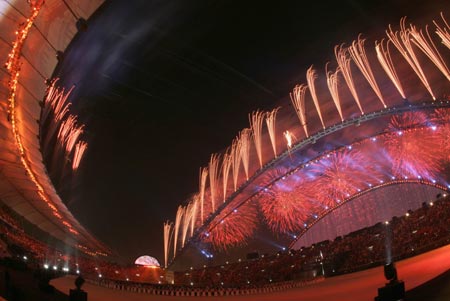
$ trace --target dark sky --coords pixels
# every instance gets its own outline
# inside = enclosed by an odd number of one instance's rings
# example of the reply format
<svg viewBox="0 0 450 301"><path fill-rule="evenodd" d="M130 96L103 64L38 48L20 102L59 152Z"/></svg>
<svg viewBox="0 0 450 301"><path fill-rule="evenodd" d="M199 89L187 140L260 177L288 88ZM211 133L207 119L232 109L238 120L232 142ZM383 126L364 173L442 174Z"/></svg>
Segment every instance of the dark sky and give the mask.
<svg viewBox="0 0 450 301"><path fill-rule="evenodd" d="M60 180L59 188L70 209L86 228L129 261L143 254L153 255L163 262L163 221L175 218L176 208L198 189L198 168L207 164L210 154L226 148L240 129L248 126L248 113L257 109L270 109L286 98L294 85L304 80L305 70L312 64L322 67L333 58L333 46L344 42L351 42L361 32L378 39L389 23L397 25L402 16L407 15L414 18L431 13L438 16L440 1L396 0L392 1L208 1L127 0L123 1L108 1L89 21L88 31L80 33L68 49L56 73L66 86L77 85L71 99L74 111L86 125L85 139L90 143L79 171L71 180Z"/></svg>

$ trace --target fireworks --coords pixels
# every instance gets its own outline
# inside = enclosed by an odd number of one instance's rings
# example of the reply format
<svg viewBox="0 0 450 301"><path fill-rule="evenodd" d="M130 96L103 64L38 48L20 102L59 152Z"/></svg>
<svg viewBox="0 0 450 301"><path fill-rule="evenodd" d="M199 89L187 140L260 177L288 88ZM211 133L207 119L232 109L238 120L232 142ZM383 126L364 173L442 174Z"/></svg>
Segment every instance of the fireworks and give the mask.
<svg viewBox="0 0 450 301"><path fill-rule="evenodd" d="M450 82L450 73L443 59L437 50L430 36L428 30L427 26L425 30L426 34L426 37L421 30L417 30L415 26L410 25L410 33L413 38L413 41L419 49L421 49L446 77Z"/></svg>
<svg viewBox="0 0 450 301"><path fill-rule="evenodd" d="M296 85L290 95L291 101L294 107L301 124L304 130L306 137L309 137L306 120L305 96L305 95L307 87L306 85Z"/></svg>
<svg viewBox="0 0 450 301"><path fill-rule="evenodd" d="M334 206L337 202L341 201L358 191L359 188L365 187L367 182L371 179L376 179L378 175L372 164L357 150L349 150L345 150L328 155L317 162L311 165L310 169L317 179L315 180L320 190L316 191L315 196L322 204L330 207Z"/></svg>
<svg viewBox="0 0 450 301"><path fill-rule="evenodd" d="M203 224L204 218L204 204L205 196L206 182L208 175L208 168L204 167L205 168L200 168L199 183L199 193L200 207L200 211L201 221Z"/></svg>
<svg viewBox="0 0 450 301"><path fill-rule="evenodd" d="M440 166L440 160L442 157L438 142L435 135L430 134L428 128L422 128L411 130L399 130L414 126L418 126L424 122L420 114L414 114L410 113L403 116L394 116L389 127L390 130L395 130L388 137L385 142L386 147L392 166L392 173L396 176L406 175L410 177L416 177L419 175L425 178L433 178L438 173Z"/></svg>
<svg viewBox="0 0 450 301"><path fill-rule="evenodd" d="M353 42L351 46L348 50L353 60L360 70L376 94L385 108L387 107L385 103L382 95L374 76L368 60L364 46L365 40L358 37L358 40Z"/></svg>
<svg viewBox="0 0 450 301"><path fill-rule="evenodd" d="M334 103L342 121L344 120L342 112L342 110L339 97L338 86L338 77L339 69L338 67L334 73L330 71L326 70L327 84Z"/></svg>
<svg viewBox="0 0 450 301"><path fill-rule="evenodd" d="M390 40L386 44L386 49L384 46L384 40L381 40L381 42L375 42L376 47L375 47L377 55L378 60L385 71L403 98L403 99L407 99L406 98L404 91L399 78L395 69L389 50L389 46Z"/></svg>
<svg viewBox="0 0 450 301"><path fill-rule="evenodd" d="M414 71L426 88L434 100L436 99L433 93L426 77L415 54L411 44L410 33L405 27L405 18L403 18L400 24L401 28L400 31L394 32L390 26L386 33L391 42L392 42Z"/></svg>
<svg viewBox="0 0 450 301"><path fill-rule="evenodd" d="M225 202L227 194L228 180L229 175L232 164L233 159L232 156L232 151L228 152L226 152L223 157L222 166L222 178L223 198L223 202Z"/></svg>
<svg viewBox="0 0 450 301"><path fill-rule="evenodd" d="M283 191L279 189L271 193L263 193L258 201L263 215L268 225L273 232L278 233L298 232L307 219L311 204L309 200L311 191L304 185L304 181L300 181L295 184L298 189L294 188L295 186L290 186L291 189L296 191Z"/></svg>
<svg viewBox="0 0 450 301"><path fill-rule="evenodd" d="M269 135L271 142L275 158L276 156L277 158L276 139L276 115L278 111L280 109L279 107L274 109L266 114L266 122L268 130Z"/></svg>
<svg viewBox="0 0 450 301"><path fill-rule="evenodd" d="M242 160L243 165L245 174L246 176L246 180L250 179L249 178L249 172L250 152L250 148L251 130L247 128L242 130L239 137L240 149L240 156Z"/></svg>
<svg viewBox="0 0 450 301"><path fill-rule="evenodd" d="M262 152L262 127L265 114L266 113L264 113L260 111L256 111L249 115L250 125L251 130L252 132L252 136L254 141L255 147L259 161L260 167L264 166L263 165Z"/></svg>
<svg viewBox="0 0 450 301"><path fill-rule="evenodd" d="M212 225L202 236L203 242L211 243L214 248L218 250L225 250L233 246L236 246L244 243L253 233L257 225L257 217L255 205L251 202L247 202L246 204L233 211L227 216L221 219L216 225Z"/></svg>
<svg viewBox="0 0 450 301"><path fill-rule="evenodd" d="M289 131L288 130L283 133L287 143L287 149L289 150L291 149L293 145L293 141L295 140L295 136Z"/></svg>
<svg viewBox="0 0 450 301"><path fill-rule="evenodd" d="M442 42L446 47L450 49L450 33L449 31L450 27L444 17L442 13L441 12L441 17L444 23L444 27L439 26L434 20L434 23L437 27L436 32L436 34L441 38Z"/></svg>
<svg viewBox="0 0 450 301"><path fill-rule="evenodd" d="M165 267L167 267L169 254L169 250L170 242L172 237L173 231L173 223L172 223L168 221L164 223L164 257Z"/></svg>
<svg viewBox="0 0 450 301"><path fill-rule="evenodd" d="M213 154L210 159L209 166L210 191L210 197L212 212L216 211L215 210L216 195L219 190L219 164L220 156L217 154Z"/></svg>
<svg viewBox="0 0 450 301"><path fill-rule="evenodd" d="M173 246L174 248L173 253L175 257L177 250L178 237L181 223L182 223L184 211L185 211L183 206L179 206L176 215L174 229L174 242Z"/></svg>
<svg viewBox="0 0 450 301"><path fill-rule="evenodd" d="M320 119L320 120L324 130L325 129L325 125L323 119L316 91L314 83L315 79L317 79L317 75L312 66L307 70L306 78L307 78L308 85L314 104Z"/></svg>
<svg viewBox="0 0 450 301"><path fill-rule="evenodd" d="M241 162L242 154L241 148L242 146L240 139L238 137L233 140L230 153L233 179L233 183L234 191L236 191L237 187L237 183L239 175L239 170Z"/></svg>
<svg viewBox="0 0 450 301"><path fill-rule="evenodd" d="M374 52L378 60L370 63L364 39L359 37L348 47L336 46L334 50L338 67L333 71L325 67L327 87L342 124L335 125L324 131L317 131L310 140L307 115L316 109L322 128L337 116L324 115L320 107L330 108L330 103L319 103L319 95L323 95L316 84L317 74L312 65L306 72L307 84L296 85L290 94L290 99L305 136L301 142L294 135L296 128L281 131L285 139L288 161L284 152L278 157L276 122L279 107L265 113L258 109L249 115L250 127L242 130L222 156L212 154L208 167L200 169L199 192L186 207L179 207L173 229L174 235L174 254L177 247L177 240L181 231L181 246L185 245L190 228L190 235L220 251L245 243L254 232L259 223L263 223L275 233L297 233L327 212L358 193L399 177L432 180L433 184L445 160L449 160L450 146L449 114L447 109L438 109L433 116L423 111L411 111L394 115L388 124L388 118L380 120L386 124L378 129L377 136L358 141L345 137L344 141L356 141L347 146L337 146L336 141L323 141L310 148L307 147L329 133L334 133L349 124L344 118L344 110L355 111L348 107L350 103L362 113L375 106L363 107L358 95L367 95L362 90L366 81L383 106L387 108L386 101L395 103L396 99L391 96L395 88L384 83L389 79L402 97L406 100L405 86L408 81L404 66L410 66L430 95L436 100L420 59L427 56L450 81L450 74L444 58L438 51L428 30L423 31L411 25L407 29L403 18L398 31L393 31L390 26L386 32L388 39L375 42ZM450 48L449 26L443 16L444 26L436 25L436 32L444 45ZM395 114L390 108L375 116L371 110L366 118L350 113L351 123L357 125L374 117ZM227 196L230 170L231 168L235 194ZM272 148L275 159L264 167L264 157ZM340 73L344 79L350 93L340 90ZM262 130L265 119L270 140L264 141ZM306 104L306 92L309 88L314 108ZM398 61L392 53L392 44L401 53ZM229 201L226 207L216 205L220 196L224 202ZM374 132L377 123L368 123L367 129ZM63 135L74 125L68 124L61 130ZM197 234L193 231L197 224L203 226ZM360 72L352 72L352 61ZM290 115L282 115L285 121L290 122ZM208 223L204 224L206 210L209 215ZM426 55L417 57L417 48ZM377 78L383 76L385 81L377 82ZM382 92L379 87L390 86ZM252 141L255 146L255 153L251 149ZM209 187L205 186L209 174ZM200 207L200 220L196 215ZM281 123L285 126L293 127L288 123ZM352 134L349 129L344 134ZM254 168L258 162L260 168ZM381 73L373 73L382 69Z"/></svg>
<svg viewBox="0 0 450 301"><path fill-rule="evenodd" d="M340 70L349 89L358 106L358 107L361 112L361 114L365 114L360 103L359 97L356 91L355 85L354 83L350 65L351 60L348 57L346 49L341 45L342 46L336 46L335 49L335 56Z"/></svg>
<svg viewBox="0 0 450 301"><path fill-rule="evenodd" d="M81 160L87 148L87 143L83 141L79 141L76 145L73 157L72 168L73 170L77 170L79 166Z"/></svg>

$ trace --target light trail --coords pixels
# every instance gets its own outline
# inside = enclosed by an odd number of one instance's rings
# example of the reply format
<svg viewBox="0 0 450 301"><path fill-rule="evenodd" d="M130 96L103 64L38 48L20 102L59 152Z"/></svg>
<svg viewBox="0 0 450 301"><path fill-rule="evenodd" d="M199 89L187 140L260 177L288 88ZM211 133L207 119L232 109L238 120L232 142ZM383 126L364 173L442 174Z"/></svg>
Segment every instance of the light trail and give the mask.
<svg viewBox="0 0 450 301"><path fill-rule="evenodd" d="M202 167L204 168L200 168L199 179L199 190L200 210L201 222L203 225L204 219L204 207L205 195L206 183L208 175L208 168L206 167Z"/></svg>
<svg viewBox="0 0 450 301"><path fill-rule="evenodd" d="M347 50L342 46L336 46L334 50L337 63L346 83L348 88L354 99L361 113L364 114L356 89L354 82L350 64L351 61L347 54Z"/></svg>
<svg viewBox="0 0 450 301"><path fill-rule="evenodd" d="M326 70L327 84L328 88L340 117L342 122L344 120L339 96L338 85L339 82L338 77L338 73L340 72L340 68L338 67L335 72L328 71L328 63L326 66Z"/></svg>
<svg viewBox="0 0 450 301"><path fill-rule="evenodd" d="M444 23L444 25L443 27L439 26L437 22L433 21L436 27L436 33L441 39L443 45L450 49L450 31L449 33L450 28L442 12L441 13L441 17Z"/></svg>
<svg viewBox="0 0 450 301"><path fill-rule="evenodd" d="M375 77L373 73L364 47L365 39L361 39L359 36L357 41L353 41L352 45L348 49L349 52L353 60L362 73L385 108L387 107L383 98L382 94L376 81Z"/></svg>
<svg viewBox="0 0 450 301"><path fill-rule="evenodd" d="M319 102L316 91L315 87L315 83L314 83L317 78L317 75L312 65L307 71L306 75L308 86L309 89L316 109L322 125L323 129L325 129L325 126L322 115Z"/></svg>
<svg viewBox="0 0 450 301"><path fill-rule="evenodd" d="M73 170L77 170L85 152L87 148L87 143L83 141L80 141L76 144L75 149L73 156L72 167Z"/></svg>
<svg viewBox="0 0 450 301"><path fill-rule="evenodd" d="M305 133L306 137L309 137L307 126L306 117L306 110L305 103L306 89L309 88L305 85L304 84L300 85L296 85L293 90L290 94L290 98L293 105L296 113L300 121L301 126L302 126Z"/></svg>
<svg viewBox="0 0 450 301"><path fill-rule="evenodd" d="M444 75L450 82L450 73L442 57L439 53L437 49L432 40L428 31L428 27L429 26L425 27L426 37L423 33L422 30L418 30L414 25L410 24L410 33L413 38L412 40L417 47L433 62Z"/></svg>
<svg viewBox="0 0 450 301"><path fill-rule="evenodd" d="M176 215L174 227L174 241L173 248L174 246L173 254L174 258L176 256L178 239L180 227L183 219L184 210L183 206L180 205L178 208Z"/></svg>
<svg viewBox="0 0 450 301"><path fill-rule="evenodd" d="M228 149L223 156L222 165L222 169L221 167L222 173L222 178L223 198L223 202L225 202L227 197L228 180L230 172L230 169L232 165L233 161L233 153L232 155L233 149Z"/></svg>
<svg viewBox="0 0 450 301"><path fill-rule="evenodd" d="M238 190L237 189L237 184L239 175L239 171L242 158L242 152L241 150L242 144L238 136L233 140L230 153L231 157L232 165L231 163L232 168L233 182L234 191Z"/></svg>
<svg viewBox="0 0 450 301"><path fill-rule="evenodd" d="M384 46L384 39L379 42L375 42L375 48L377 55L378 60L382 67L393 83L404 100L406 98L405 93L401 84L400 79L396 72L392 58L389 51L389 46L390 40L386 44L386 49Z"/></svg>
<svg viewBox="0 0 450 301"><path fill-rule="evenodd" d="M215 211L217 193L219 190L219 165L220 155L218 154L212 154L210 159L209 166L210 191L210 199L212 211L211 212Z"/></svg>
<svg viewBox="0 0 450 301"><path fill-rule="evenodd" d="M402 17L400 24L400 31L393 31L390 25L388 30L386 30L386 34L390 40L398 50L414 71L421 81L434 100L436 100L430 85L423 71L411 45L410 32L406 29L405 25L406 19Z"/></svg>
<svg viewBox="0 0 450 301"><path fill-rule="evenodd" d="M164 260L165 266L167 269L169 253L170 245L173 233L173 223L168 221L167 220L164 224L163 228L164 230Z"/></svg>
<svg viewBox="0 0 450 301"><path fill-rule="evenodd" d="M274 157L277 157L276 138L276 116L280 107L278 107L269 112L266 113L266 123L268 130L269 136L271 141L272 147L274 153Z"/></svg>
<svg viewBox="0 0 450 301"><path fill-rule="evenodd" d="M247 181L249 178L249 170L250 150L251 130L248 128L246 128L241 131L239 138L240 144L240 152L245 174Z"/></svg>
<svg viewBox="0 0 450 301"><path fill-rule="evenodd" d="M254 141L255 147L259 162L261 168L263 166L262 149L262 127L264 119L264 118L266 114L261 111L256 111L249 115L250 128L252 132L252 137Z"/></svg>

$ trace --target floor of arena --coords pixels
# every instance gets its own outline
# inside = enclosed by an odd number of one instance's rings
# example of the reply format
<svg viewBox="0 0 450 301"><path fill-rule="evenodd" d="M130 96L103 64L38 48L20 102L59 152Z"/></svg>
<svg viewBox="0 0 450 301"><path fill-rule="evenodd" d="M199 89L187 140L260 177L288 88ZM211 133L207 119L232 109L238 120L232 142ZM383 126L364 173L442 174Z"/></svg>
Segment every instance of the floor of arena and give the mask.
<svg viewBox="0 0 450 301"><path fill-rule="evenodd" d="M378 288L384 285L385 281L382 266L350 274L328 278L321 282L310 286L272 293L241 296L213 297L182 297L186 299L200 298L204 300L302 300L308 301L327 300L374 300ZM450 245L443 247L396 263L399 279L405 281L406 290L412 292L411 300L426 297L427 300L449 300L450 292L449 274L450 266ZM180 300L180 297L154 296L144 294L124 292L105 288L86 283L83 289L88 292L88 300L93 301L101 301L105 300L116 301L136 301L156 299L161 300ZM69 289L74 287L74 276L68 276L52 280L51 284L62 292L67 293ZM430 287L433 281L438 284ZM421 285L431 280L430 284ZM444 279L441 275L447 275ZM436 291L436 287L442 288Z"/></svg>

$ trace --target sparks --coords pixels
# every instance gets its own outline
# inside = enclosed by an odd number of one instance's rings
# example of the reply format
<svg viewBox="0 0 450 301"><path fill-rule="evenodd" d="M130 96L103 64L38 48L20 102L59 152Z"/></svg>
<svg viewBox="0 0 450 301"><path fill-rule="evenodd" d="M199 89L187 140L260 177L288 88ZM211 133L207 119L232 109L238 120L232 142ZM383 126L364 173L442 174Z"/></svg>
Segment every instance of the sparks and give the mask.
<svg viewBox="0 0 450 301"><path fill-rule="evenodd" d="M280 107L274 109L266 114L266 122L270 139L271 140L272 148L274 153L274 157L277 157L276 138L276 117L277 113L280 108Z"/></svg>
<svg viewBox="0 0 450 301"><path fill-rule="evenodd" d="M325 125L323 119L316 91L314 82L317 78L317 75L315 71L312 66L307 70L306 79L307 77L308 86L316 109L322 125L323 129L325 129Z"/></svg>
<svg viewBox="0 0 450 301"><path fill-rule="evenodd" d="M306 137L310 137L309 136L307 128L306 116L305 99L306 89L309 88L305 85L296 85L290 95L291 101L295 109L297 115L299 119L305 133Z"/></svg>

